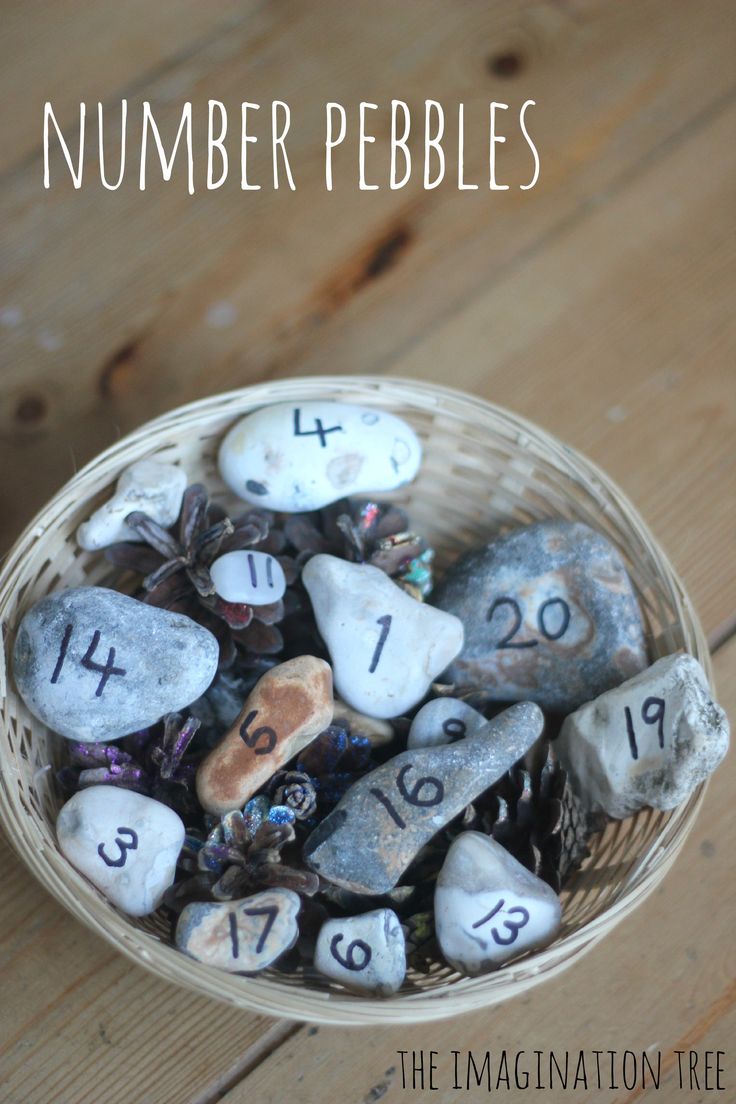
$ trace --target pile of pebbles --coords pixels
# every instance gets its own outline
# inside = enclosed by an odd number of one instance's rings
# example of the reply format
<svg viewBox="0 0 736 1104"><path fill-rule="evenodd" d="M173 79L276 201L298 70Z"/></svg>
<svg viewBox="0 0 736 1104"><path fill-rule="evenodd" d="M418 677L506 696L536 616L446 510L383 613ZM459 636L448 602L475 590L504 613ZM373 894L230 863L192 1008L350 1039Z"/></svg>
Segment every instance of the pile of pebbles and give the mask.
<svg viewBox="0 0 736 1104"><path fill-rule="evenodd" d="M441 956L462 974L476 976L554 940L561 924L560 886L585 856L587 838L609 818L626 818L645 806L671 810L705 779L727 752L729 727L695 658L677 653L650 664L639 603L620 554L603 535L582 524L556 518L520 527L466 552L435 583L430 549L402 511L375 498L413 480L421 466L421 444L407 423L385 412L336 402L269 405L241 419L224 438L219 453L220 475L246 507L242 517L230 518L177 466L144 459L123 472L113 496L78 529L79 545L105 554L120 570L120 589L88 586L51 593L26 612L14 642L14 681L29 710L67 743L56 836L65 858L122 911L137 918L161 909L180 951L222 970L249 974L269 967L311 970L355 992L388 997L402 987L409 963L417 969Z"/></svg>

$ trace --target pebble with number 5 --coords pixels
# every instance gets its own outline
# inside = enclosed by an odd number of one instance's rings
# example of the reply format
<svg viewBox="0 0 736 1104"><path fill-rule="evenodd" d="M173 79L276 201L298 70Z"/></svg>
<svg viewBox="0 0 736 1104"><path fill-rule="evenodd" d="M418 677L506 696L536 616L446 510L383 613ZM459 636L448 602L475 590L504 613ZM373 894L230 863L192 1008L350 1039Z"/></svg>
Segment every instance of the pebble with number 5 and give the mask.
<svg viewBox="0 0 736 1104"><path fill-rule="evenodd" d="M299 404L283 403L268 406L247 415L230 430L220 448L219 465L222 478L238 496L254 504L277 511L302 512L318 509L345 496L391 490L413 480L421 463L421 446L415 433L403 420L385 411L339 403L306 401Z"/></svg>
<svg viewBox="0 0 736 1104"><path fill-rule="evenodd" d="M437 938L444 956L458 971L473 976L495 969L508 960L551 941L560 927L561 907L557 895L546 883L532 874L498 843L480 832L462 832L451 845L437 879L434 907Z"/></svg>
<svg viewBox="0 0 736 1104"><path fill-rule="evenodd" d="M308 837L302 853L307 862L320 876L354 892L375 895L390 891L423 845L484 790L488 788L522 756L542 732L544 720L541 710L534 703L522 702L507 709L472 736L444 746L419 748L401 753L356 781L335 808Z"/></svg>
<svg viewBox="0 0 736 1104"><path fill-rule="evenodd" d="M463 644L463 625L457 617L424 604L409 596L378 568L367 564L353 564L328 554L317 554L303 568L302 579L311 599L317 623L332 658L336 690L350 706L372 717L383 718L395 717L409 710L425 696L431 683L460 651Z"/></svg>
<svg viewBox="0 0 736 1104"><path fill-rule="evenodd" d="M230 730L199 766L196 777L197 795L206 812L218 815L243 807L249 798L286 762L293 757L330 724L333 714L332 679L330 667L325 661L312 656L301 656L278 665L263 675L251 692Z"/></svg>
<svg viewBox="0 0 736 1104"><path fill-rule="evenodd" d="M184 824L173 810L155 799L114 786L98 785L78 792L66 802L59 813L56 824L57 837L61 851L71 864L83 874L111 901L123 911L134 916L148 915L158 907L165 891L174 881L177 860L185 838Z"/></svg>
<svg viewBox="0 0 736 1104"><path fill-rule="evenodd" d="M583 802L591 809L602 810L614 818L625 818L645 806L669 810L681 802L719 765L729 746L729 725L725 713L712 699L704 671L691 655L677 654L662 658L647 670L577 710L565 720L555 747Z"/></svg>
<svg viewBox="0 0 736 1104"><path fill-rule="evenodd" d="M320 930L317 940L314 957L315 967L326 976L355 991L383 996L389 996L400 988L406 973L405 937L399 920L394 910L383 908L362 915L326 921Z"/></svg>

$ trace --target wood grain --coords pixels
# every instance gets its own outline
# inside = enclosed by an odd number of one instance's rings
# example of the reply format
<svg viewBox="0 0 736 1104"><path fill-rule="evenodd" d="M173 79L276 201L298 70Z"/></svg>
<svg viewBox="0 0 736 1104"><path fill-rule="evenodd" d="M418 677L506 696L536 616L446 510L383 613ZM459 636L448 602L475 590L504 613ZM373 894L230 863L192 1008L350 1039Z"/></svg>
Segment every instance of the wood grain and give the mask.
<svg viewBox="0 0 736 1104"><path fill-rule="evenodd" d="M597 460L634 499L681 572L714 644L728 640L736 624L734 401L734 157L736 16L728 0L696 5L683 0L465 0L460 7L437 0L258 4L107 4L97 0L61 0L52 7L5 4L0 89L7 113L0 160L0 552L71 471L121 434L177 403L260 379L317 372L375 372L446 381L517 410ZM692 838L659 892L563 978L485 1015L398 1032L300 1028L195 1000L137 970L65 914L3 845L0 849L0 1085L7 1104L73 1100L77 1104L210 1104L213 1100L390 1102L423 1098L402 1088L397 1049L474 1050L480 1065L485 1049L661 1048L664 1084L659 1093L619 1090L604 1097L614 1102L699 1098L678 1090L675 1048L727 1049L734 1036L733 927L736 900L730 865L732 760L716 776ZM133 115L148 98L166 135L173 136L185 98L201 122L210 96L236 111L241 100L290 102L293 111L291 154L298 191L241 193L235 174L218 193L187 195L181 171L139 193L135 170L118 193L59 182L43 192L40 144L43 101L50 99L71 136L80 98L110 108L109 149L117 139L113 118L124 95ZM540 183L532 192L460 193L450 181L436 190L357 191L354 132L336 160L336 191L323 188L323 104L337 99L355 116L359 99L381 104L368 175L386 181L386 104L396 96L418 109L426 97L466 105L466 177L483 181L487 151L477 135L491 99L510 103L509 121L528 96L538 103L528 118L543 159ZM498 171L512 183L527 178L529 151L510 125ZM726 706L734 707L735 642L717 652L716 667ZM264 185L270 174L264 122L251 168ZM432 1099L487 1099L487 1092L454 1093L445 1085ZM569 1091L544 1097L573 1103L591 1095Z"/></svg>

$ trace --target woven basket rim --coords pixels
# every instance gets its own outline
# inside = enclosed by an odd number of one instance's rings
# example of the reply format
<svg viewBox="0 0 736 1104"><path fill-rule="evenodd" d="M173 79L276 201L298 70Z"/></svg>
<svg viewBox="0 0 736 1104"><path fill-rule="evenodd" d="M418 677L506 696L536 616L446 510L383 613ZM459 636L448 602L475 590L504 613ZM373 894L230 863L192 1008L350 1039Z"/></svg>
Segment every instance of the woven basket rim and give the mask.
<svg viewBox="0 0 736 1104"><path fill-rule="evenodd" d="M85 890L88 885L58 854L43 853L39 858L21 847L21 841L43 847L31 817L23 808L4 749L0 745L0 818L10 843L31 870L73 915L131 959L165 980L245 1009L286 1018L335 1024L406 1023L433 1020L484 1007L515 995L566 968L596 943L648 896L669 870L693 826L708 784L704 783L672 814L660 834L639 861L620 896L606 909L548 948L509 964L499 973L454 981L440 989L401 994L387 1001L334 992L321 992L282 982L272 976L249 978L236 975L237 992L224 982L223 975L135 928L98 894L96 900ZM423 398L439 411L448 401L460 417L464 412L476 419L479 411L502 422L517 439L517 444L555 454L577 468L615 504L637 536L656 554L657 564L674 595L683 625L687 624L694 642L694 650L712 686L712 668L704 633L680 578L628 496L594 462L524 417L488 401L444 385L400 377L320 375L268 381L195 400L149 420L95 456L66 482L26 526L8 553L0 571L0 621L4 625L20 565L28 550L51 530L70 500L103 473L110 484L120 470L144 453L155 453L162 445L155 437L170 430L179 433L222 415L227 405L249 404L248 409L292 398L299 389L339 389L345 402L355 390L355 401L367 401L366 389L391 400ZM25 830L18 839L13 828L19 822ZM182 978L182 959L191 978ZM233 409L233 417L242 417L244 409Z"/></svg>

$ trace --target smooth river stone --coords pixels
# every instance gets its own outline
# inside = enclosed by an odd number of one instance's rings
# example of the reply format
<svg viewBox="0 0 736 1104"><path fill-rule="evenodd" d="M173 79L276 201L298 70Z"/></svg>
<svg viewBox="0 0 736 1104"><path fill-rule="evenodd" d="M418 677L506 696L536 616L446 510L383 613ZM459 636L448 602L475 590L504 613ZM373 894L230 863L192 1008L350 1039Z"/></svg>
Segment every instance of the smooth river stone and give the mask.
<svg viewBox="0 0 736 1104"><path fill-rule="evenodd" d="M422 603L409 596L380 569L370 565L354 564L328 554L317 554L303 568L302 579L311 600L319 630L328 648L333 666L336 690L351 707L370 716L387 719L407 712L425 696L432 682L458 653L463 646L463 626L458 618Z"/></svg>
<svg viewBox="0 0 736 1104"><path fill-rule="evenodd" d="M200 802L207 812L218 815L243 807L248 800L281 766L292 758L331 723L333 714L332 675L329 663L312 656L302 656L282 663L263 675L251 692L233 726L199 766L196 777L196 787Z"/></svg>
<svg viewBox="0 0 736 1104"><path fill-rule="evenodd" d="M300 908L300 898L294 891L284 888L276 888L263 891L246 898L229 902L197 902L186 905L179 918L175 933L175 943L178 948L199 961L229 972L255 972L269 966L294 945L298 936L297 916Z"/></svg>
<svg viewBox="0 0 736 1104"><path fill-rule="evenodd" d="M561 906L557 896L550 886L531 873L497 842L481 832L462 832L451 844L436 883L434 906L436 936L444 957L459 972L472 976L494 970L510 959L551 942L559 930L561 919Z"/></svg>
<svg viewBox="0 0 736 1104"><path fill-rule="evenodd" d="M589 809L602 810L614 818L625 818L645 806L668 810L681 803L719 764L729 748L729 724L725 713L712 699L705 672L691 655L679 654L660 659L647 670L567 717L555 746L560 759L570 775L574 788Z"/></svg>
<svg viewBox="0 0 736 1104"><path fill-rule="evenodd" d="M394 729L388 721L368 716L355 710L346 703L336 696L334 702L333 725L348 729L351 735L365 736L373 747L378 747L390 743L394 738L395 734Z"/></svg>
<svg viewBox="0 0 736 1104"><path fill-rule="evenodd" d="M382 410L324 401L306 401L299 403L280 403L260 409L244 417L226 435L219 453L220 472L226 484L240 497L252 503L278 511L301 512L319 509L345 496L392 490L414 479L421 462L421 446L415 433L403 420Z"/></svg>
<svg viewBox="0 0 736 1104"><path fill-rule="evenodd" d="M382 908L358 916L327 920L319 931L314 956L314 965L319 972L352 990L384 997L389 996L400 988L406 973L405 937L399 919L392 909Z"/></svg>
<svg viewBox="0 0 736 1104"><path fill-rule="evenodd" d="M498 700L530 699L549 709L567 713L641 671L648 662L640 609L623 561L610 541L584 524L555 519L526 526L464 555L451 567L432 597L435 605L460 617L465 627L465 646L445 676L456 684L478 686L494 692Z"/></svg>
<svg viewBox="0 0 736 1104"><path fill-rule="evenodd" d="M99 587L83 587L55 593L37 602L23 617L15 641L13 659L15 684L29 710L55 732L81 742L110 741L155 724L167 713L184 709L208 688L217 670L219 650L215 636L188 617L152 606L112 590Z"/></svg>
<svg viewBox="0 0 736 1104"><path fill-rule="evenodd" d="M91 881L111 902L130 915L143 916L156 910L166 890L174 881L177 860L185 838L185 827L179 816L167 806L149 797L114 786L100 785L79 791L60 809L56 824L57 837L61 851L71 864Z"/></svg>
<svg viewBox="0 0 736 1104"><path fill-rule="evenodd" d="M475 735L445 746L404 751L354 783L329 815L309 836L302 852L307 863L325 879L357 893L379 895L390 891L423 845L482 792L490 787L526 752L543 731L544 719L541 710L533 703L523 702L506 709Z"/></svg>
<svg viewBox="0 0 736 1104"><path fill-rule="evenodd" d="M412 722L407 740L408 749L445 745L468 736L476 735L487 723L486 718L467 703L450 697L440 697L426 703L418 712Z"/></svg>
<svg viewBox="0 0 736 1104"><path fill-rule="evenodd" d="M238 550L223 554L212 563L210 572L217 594L227 602L248 604L252 606L266 605L279 600L286 591L286 582L283 568L275 557L263 552Z"/></svg>
<svg viewBox="0 0 736 1104"><path fill-rule="evenodd" d="M136 462L122 473L118 480L114 495L94 512L88 520L80 525L77 531L77 543L86 550L98 550L120 541L141 541L142 537L125 523L125 519L131 512L141 511L164 528L170 528L178 518L187 481L186 473L175 465L147 459Z"/></svg>

